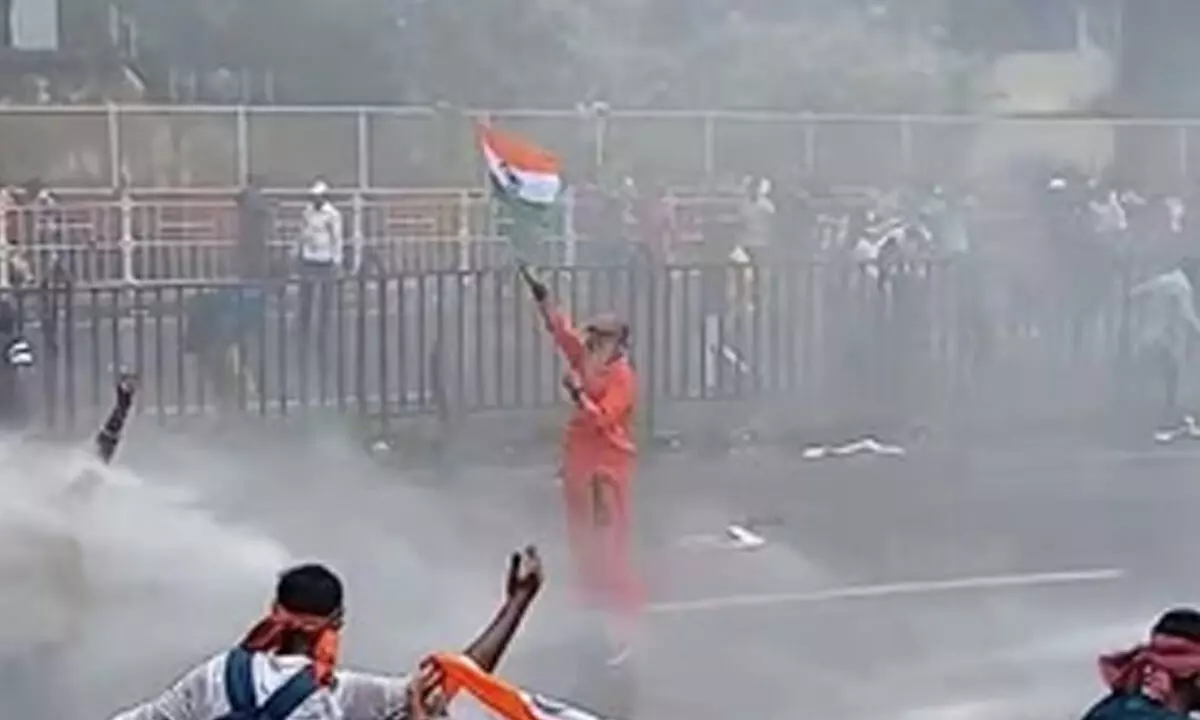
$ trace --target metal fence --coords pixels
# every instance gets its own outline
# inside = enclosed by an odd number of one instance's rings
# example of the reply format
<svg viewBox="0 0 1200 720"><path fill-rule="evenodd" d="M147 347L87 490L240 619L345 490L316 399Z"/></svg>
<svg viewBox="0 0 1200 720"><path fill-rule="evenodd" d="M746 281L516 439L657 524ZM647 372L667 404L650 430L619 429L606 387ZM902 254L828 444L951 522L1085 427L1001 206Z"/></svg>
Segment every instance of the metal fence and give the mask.
<svg viewBox="0 0 1200 720"><path fill-rule="evenodd" d="M238 225L236 205L231 197L137 198L127 194L116 200L71 199L47 208L11 208L0 214L0 287L9 287L22 279L13 277L14 264L36 280L64 273L80 284L95 285L126 283L218 280L233 277ZM507 248L492 232L491 213L486 199L477 193L450 193L382 196L356 193L337 202L345 218L353 270L362 267L375 275L404 270L463 269L496 266ZM268 241L271 266L285 268L300 222L303 201L285 198L274 205L274 228Z"/></svg>
<svg viewBox="0 0 1200 720"><path fill-rule="evenodd" d="M481 167L473 144L472 121L482 118L529 135L559 153L573 178L592 178L628 171L686 187L754 174L786 179L802 173L836 184L881 184L905 178L955 177L973 174L1019 157L1067 159L1097 170L1119 160L1125 175L1172 183L1197 176L1198 121L1125 119L1036 119L941 116L871 116L733 112L683 112L615 111L599 114L570 111L499 111L443 112L425 108L111 106L101 107L11 107L0 110L0 176L15 182L35 176L56 187L223 188L240 186L252 171L275 187L303 187L319 174L336 186L360 188L481 187Z"/></svg>
<svg viewBox="0 0 1200 720"><path fill-rule="evenodd" d="M0 212L0 288L65 274L81 285L97 285L226 280L235 277L238 225L236 203L229 193L184 197L140 196L125 192L118 200L71 197L49 207L17 206ZM446 270L475 270L503 267L510 263L511 246L503 237L491 203L483 193L466 191L408 193L351 191L334 198L344 217L349 260L347 271L371 275ZM561 227L549 228L533 259L542 264L572 264L589 256L589 238L604 221L585 200L569 198ZM706 218L737 213L737 197L678 198L672 205L677 252L684 258L698 245ZM286 276L305 201L286 193L273 203L274 226L268 242L269 267Z"/></svg>
<svg viewBox="0 0 1200 720"><path fill-rule="evenodd" d="M1048 296L1045 303L989 307L971 271L945 263L916 263L878 275L862 268L807 263L769 266L565 268L547 272L555 297L577 317L611 309L632 320L633 358L640 375L641 416L652 428L669 429L678 410L698 401L727 403L718 414L722 422L751 422L756 414L775 413L777 425L936 421L966 405L1024 421L1040 413L1078 419L1108 402L1115 370L1127 358L1125 278L1117 278L1086 312ZM26 332L39 348L42 367L28 389L31 403L49 425L72 426L108 404L112 376L120 368L136 370L142 377L141 407L162 421L216 412L275 417L323 407L382 418L439 411L452 415L548 407L560 402L561 365L512 271L484 270L467 272L402 273L376 278L343 279L319 287L306 323L295 284L256 286L212 284L108 288L46 288L19 293Z"/></svg>

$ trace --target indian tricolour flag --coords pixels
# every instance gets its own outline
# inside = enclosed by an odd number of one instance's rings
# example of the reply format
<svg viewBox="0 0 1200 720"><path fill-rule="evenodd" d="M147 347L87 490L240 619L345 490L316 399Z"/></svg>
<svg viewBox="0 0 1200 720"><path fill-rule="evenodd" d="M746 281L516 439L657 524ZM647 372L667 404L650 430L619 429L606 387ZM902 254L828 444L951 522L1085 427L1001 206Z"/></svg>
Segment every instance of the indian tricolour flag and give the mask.
<svg viewBox="0 0 1200 720"><path fill-rule="evenodd" d="M500 203L501 214L508 223L508 235L519 254L525 255L532 251L542 233L550 229L559 215L559 202L563 187L559 159L551 152L516 134L479 124L477 130L479 145L486 164L494 198Z"/></svg>

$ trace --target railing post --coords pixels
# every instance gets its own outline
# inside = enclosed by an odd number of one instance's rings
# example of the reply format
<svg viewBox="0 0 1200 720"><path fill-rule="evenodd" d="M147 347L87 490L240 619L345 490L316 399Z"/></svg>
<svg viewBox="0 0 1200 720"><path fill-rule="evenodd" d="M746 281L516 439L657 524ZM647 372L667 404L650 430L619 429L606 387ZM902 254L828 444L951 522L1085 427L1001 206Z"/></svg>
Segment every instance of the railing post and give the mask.
<svg viewBox="0 0 1200 720"><path fill-rule="evenodd" d="M607 113L601 112L593 112L594 150L594 160L595 180L599 179L605 163L607 128Z"/></svg>
<svg viewBox="0 0 1200 720"><path fill-rule="evenodd" d="M803 139L805 148L806 164L806 172L811 177L816 171L817 166L816 147L816 131L817 127L815 119L811 115L807 114L803 118L804 127L803 134Z"/></svg>
<svg viewBox="0 0 1200 720"><path fill-rule="evenodd" d="M1190 153L1189 140L1189 126L1185 124L1178 125L1177 145L1179 169L1181 174L1181 178L1185 180L1191 180L1189 155Z"/></svg>
<svg viewBox="0 0 1200 720"><path fill-rule="evenodd" d="M703 136L704 140L703 155L703 163L705 177L707 181L712 182L715 170L715 116L711 113L705 113L703 116Z"/></svg>
<svg viewBox="0 0 1200 720"><path fill-rule="evenodd" d="M235 111L235 129L236 137L235 141L236 149L237 184L242 187L248 183L250 172L249 156L247 147L249 134L248 125L247 109L245 105L238 105Z"/></svg>
<svg viewBox="0 0 1200 720"><path fill-rule="evenodd" d="M370 187L371 183L370 160L370 141L369 134L370 130L368 116L366 108L359 108L357 112L356 123L357 181L360 191Z"/></svg>
<svg viewBox="0 0 1200 720"><path fill-rule="evenodd" d="M249 128L249 109L244 105L239 105L236 120L236 139L237 165L244 181L252 171L251 156L249 148L250 137Z"/></svg>
<svg viewBox="0 0 1200 720"><path fill-rule="evenodd" d="M576 263L577 253L577 234L575 228L576 192L574 187L568 187L563 198L564 205L563 209L564 215L563 223L564 239L565 243L564 264L569 267L573 267Z"/></svg>
<svg viewBox="0 0 1200 720"><path fill-rule="evenodd" d="M134 275L134 241L132 216L134 209L132 198L127 188L122 188L119 202L121 217L121 235L119 243L122 263L122 277L124 282L131 284L137 281Z"/></svg>
<svg viewBox="0 0 1200 720"><path fill-rule="evenodd" d="M901 155L901 167L906 178L912 178L914 165L913 150L912 123L909 117L904 116L900 118L900 136L899 140Z"/></svg>
<svg viewBox="0 0 1200 720"><path fill-rule="evenodd" d="M11 287L11 254L11 247L8 235L8 219L13 210L9 203L9 199L6 191L0 191L3 195L2 199L3 205L0 215L0 289L7 289Z"/></svg>
<svg viewBox="0 0 1200 720"><path fill-rule="evenodd" d="M458 213L459 213L457 238L458 252L458 269L465 272L471 269L470 260L470 244L471 240L470 215L469 205L471 200L469 191L459 192Z"/></svg>
<svg viewBox="0 0 1200 720"><path fill-rule="evenodd" d="M122 156L120 132L119 106L111 102L107 105L106 122L107 138L109 154L110 172L110 187L115 188L123 186L122 177Z"/></svg>
<svg viewBox="0 0 1200 720"><path fill-rule="evenodd" d="M352 197L352 272L356 274L360 272L364 261L365 239L364 227L365 205L363 189L359 188Z"/></svg>
<svg viewBox="0 0 1200 720"><path fill-rule="evenodd" d="M670 283L667 271L647 263L645 271L647 279L647 296L646 335L648 351L644 356L646 364L643 375L646 380L644 395L645 401L645 412L641 414L644 424L642 428L646 442L653 442L657 434L656 429L658 390L657 384L658 372L657 364L659 341L659 282L660 274Z"/></svg>

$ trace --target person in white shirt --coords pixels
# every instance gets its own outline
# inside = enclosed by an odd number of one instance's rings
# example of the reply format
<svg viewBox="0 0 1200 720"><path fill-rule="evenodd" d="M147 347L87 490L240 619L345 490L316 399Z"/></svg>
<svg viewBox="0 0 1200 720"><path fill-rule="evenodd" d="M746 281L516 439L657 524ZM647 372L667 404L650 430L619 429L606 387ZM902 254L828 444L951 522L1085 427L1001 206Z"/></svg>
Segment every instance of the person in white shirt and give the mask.
<svg viewBox="0 0 1200 720"><path fill-rule="evenodd" d="M752 254L770 245L776 211L775 204L771 198L772 184L768 178L753 179L746 178L746 195L743 200L740 210L743 226L742 230L741 246Z"/></svg>
<svg viewBox="0 0 1200 720"><path fill-rule="evenodd" d="M1186 362L1189 335L1200 337L1200 318L1197 314L1195 291L1200 279L1200 258L1186 258L1176 267L1136 286L1130 293L1137 306L1134 347L1138 358L1153 364L1163 386L1164 393L1160 439L1170 439L1181 419L1178 414L1178 388L1181 370Z"/></svg>
<svg viewBox="0 0 1200 720"><path fill-rule="evenodd" d="M278 581L275 601L269 614L252 629L237 647L196 666L158 697L115 716L112 720L398 720L438 709L441 702L433 688L438 684L425 667L415 683L404 676L382 676L336 668L339 638L344 616L342 581L328 568L315 564L296 567L284 573ZM493 672L542 585L542 571L537 552L531 547L512 555L508 572L505 602L489 626L464 652L486 672Z"/></svg>
<svg viewBox="0 0 1200 720"><path fill-rule="evenodd" d="M319 357L324 357L324 348L328 335L327 331L332 302L333 283L343 266L344 238L342 214L329 199L330 187L322 181L317 181L310 191L310 204L305 207L296 252L299 263L300 285L299 306L300 340L306 352L311 336L314 295L319 294L316 342L319 350Z"/></svg>

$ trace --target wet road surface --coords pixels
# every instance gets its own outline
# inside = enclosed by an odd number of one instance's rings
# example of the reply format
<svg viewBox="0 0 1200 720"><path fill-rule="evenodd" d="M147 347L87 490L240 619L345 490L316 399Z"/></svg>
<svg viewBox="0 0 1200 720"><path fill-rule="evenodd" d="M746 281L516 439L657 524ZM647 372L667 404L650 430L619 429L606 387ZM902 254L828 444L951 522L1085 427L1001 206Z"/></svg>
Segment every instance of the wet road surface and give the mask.
<svg viewBox="0 0 1200 720"><path fill-rule="evenodd" d="M168 437L128 456L145 477L172 477L194 487L203 475L199 501L227 520L281 540L295 556L325 558L346 574L351 594L349 663L402 671L419 652L466 640L496 605L506 549L534 539L546 554L551 582L505 671L530 686L647 718L806 717L1071 717L1097 693L1095 654L1136 641L1161 610L1197 597L1194 554L1187 543L1200 499L1200 453L1169 450L1144 453L1081 449L957 457L947 454L805 463L796 452L753 451L717 458L666 456L645 460L637 478L640 558L652 599L642 650L619 679L603 674L584 650L588 619L570 603L553 466L479 468L452 478L379 466L337 436L321 432L306 442L226 440L224 449L199 449L194 441ZM755 552L713 548L703 542L735 521L752 527L767 543Z"/></svg>

